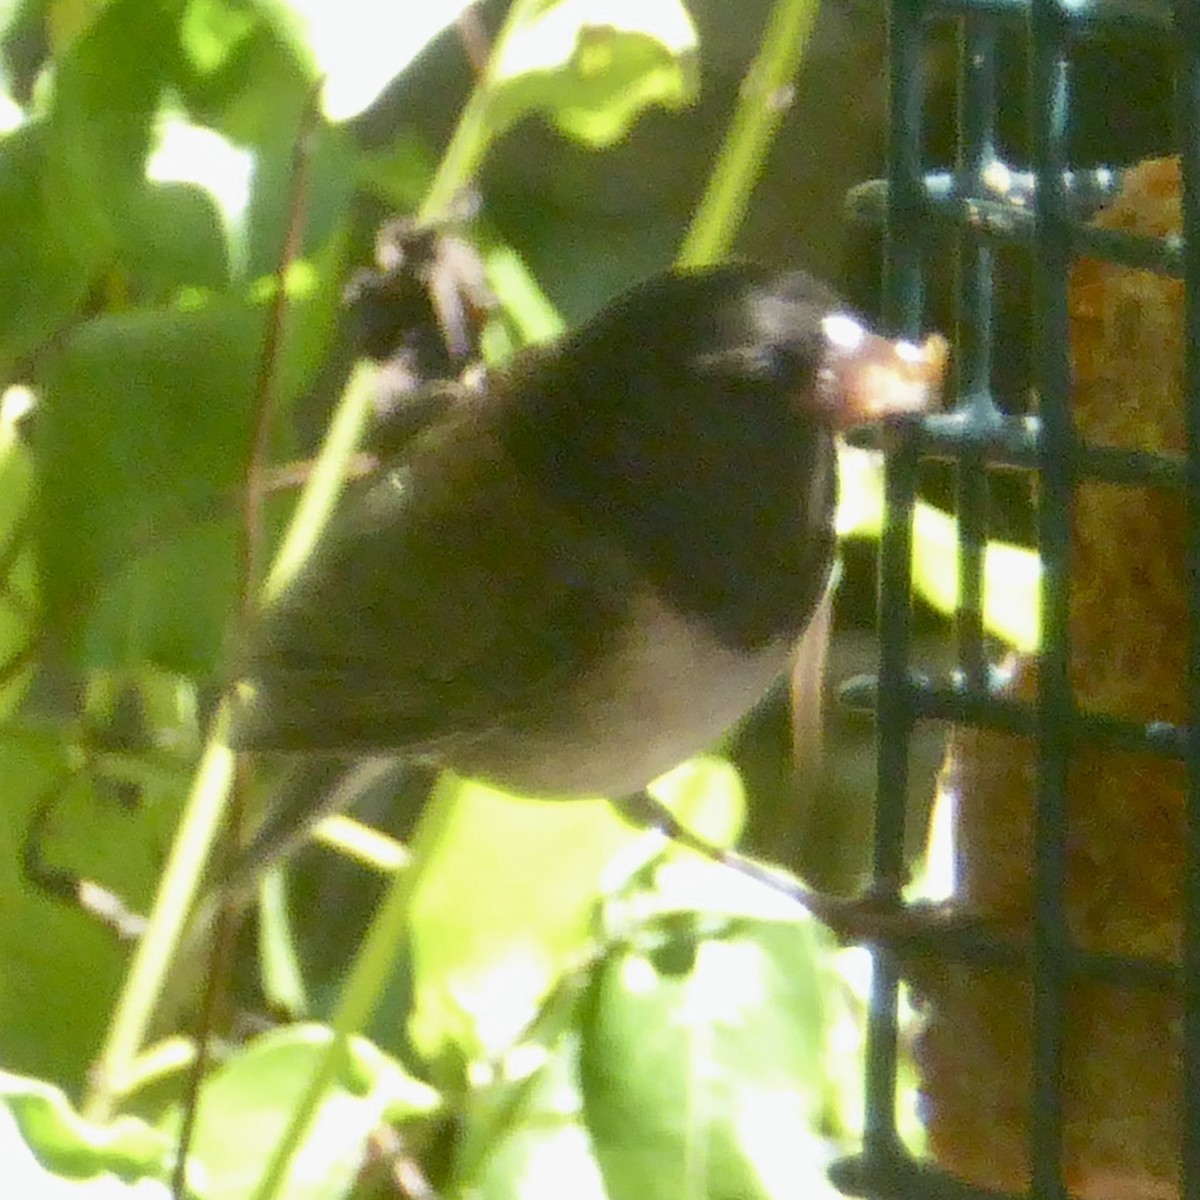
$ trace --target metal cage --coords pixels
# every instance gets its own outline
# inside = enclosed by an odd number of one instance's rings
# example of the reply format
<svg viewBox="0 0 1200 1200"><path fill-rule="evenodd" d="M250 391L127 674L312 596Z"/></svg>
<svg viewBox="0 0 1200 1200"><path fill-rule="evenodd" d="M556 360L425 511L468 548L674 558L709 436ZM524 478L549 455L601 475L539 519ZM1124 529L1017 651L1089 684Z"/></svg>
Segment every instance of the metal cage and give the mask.
<svg viewBox="0 0 1200 1200"><path fill-rule="evenodd" d="M1200 231L1200 2L1131 0L891 0L889 64L891 106L888 178L856 189L850 208L883 221L887 235L885 314L896 332L917 335L925 306L930 230L951 231L957 247L955 403L889 445L886 523L881 552L881 662L872 688L878 727L878 800L873 868L883 886L901 876L909 735L916 720L938 718L1025 734L1036 742L1031 935L1024 946L954 922L912 936L930 958L1027 970L1032 984L1027 1157L1030 1195L1048 1198L1068 1195L1063 1167L1065 998L1074 980L1094 978L1178 995L1181 1012L1179 1195L1200 1198L1200 720ZM1183 497L1187 521L1185 576L1188 606L1185 694L1192 714L1188 724L1132 721L1084 712L1072 688L1069 604L1072 502L1081 481L1170 489ZM1087 744L1182 761L1186 774L1182 949L1177 962L1084 951L1072 944L1063 900L1068 851L1068 774L1072 754ZM1073 420L1068 298L1070 266L1079 255L1183 278L1185 453L1181 458L1086 443ZM1159 238L1093 226L1088 216L1120 182L1120 168L1081 170L1069 161L1074 51L1091 38L1156 38L1169 52L1177 105L1175 144L1182 182L1182 237ZM1036 471L1038 544L1042 561L1042 633L1036 699L1023 705L995 692L986 664L981 608L989 466ZM868 1044L865 1139L860 1154L837 1165L834 1180L847 1193L883 1197L985 1197L999 1194L909 1157L897 1138L897 1001L904 949L884 939L878 950ZM960 601L956 624L960 669L953 684L926 683L911 671L911 522L921 460L932 456L957 463ZM993 391L995 250L1017 242L1031 252L1032 373L1039 417L1006 416ZM924 164L922 66L932 18L957 21L960 51L957 165L930 173ZM1028 69L1029 169L1003 169L1005 187L997 191L998 36L1022 36Z"/></svg>

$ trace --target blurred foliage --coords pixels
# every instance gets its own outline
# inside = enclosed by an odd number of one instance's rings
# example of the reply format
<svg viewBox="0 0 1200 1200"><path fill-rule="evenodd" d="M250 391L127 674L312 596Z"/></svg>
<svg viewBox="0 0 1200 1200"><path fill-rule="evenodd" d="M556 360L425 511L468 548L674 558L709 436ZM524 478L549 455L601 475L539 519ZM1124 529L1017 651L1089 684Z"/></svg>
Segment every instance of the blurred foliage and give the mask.
<svg viewBox="0 0 1200 1200"><path fill-rule="evenodd" d="M0 858L0 1044L8 1074L0 1078L0 1155L23 1197L166 1196L187 1055L144 1045L167 976L194 978L172 958L230 776L204 732L237 620L244 564L242 497L272 321L282 311L268 442L273 464L305 454L328 424L344 461L354 439L340 296L382 213L399 210L438 220L481 176L492 189L473 228L501 303L499 347L547 337L613 287L672 259L737 88L728 87L703 138L684 110L697 101L704 41L680 0L526 0L469 13L461 0L420 5L249 0L21 0L0 10L0 552L0 775L6 782ZM228 1042L204 1085L188 1186L211 1200L253 1195L274 1144L289 1137L300 1160L279 1196L386 1195L390 1176L409 1171L447 1196L821 1196L830 1148L854 1123L855 1054L830 1052L860 1006L822 932L767 890L663 845L598 803L545 808L444 779L418 825L402 880L402 922L384 957L340 980L345 954L316 974L301 947L271 945L274 968L298 954L299 983L265 989L335 1027L304 1025ZM503 201L505 172L543 160L507 152L562 137L568 185L610 199L645 182L624 156L632 145L660 146L663 134L694 157L685 207L517 226ZM662 783L663 797L694 826L730 845L744 821L741 782L725 761L692 762ZM378 131L389 93L425 72L435 47L484 38L496 51L435 100L450 116L440 134L418 118ZM359 870L350 931L329 932L344 906L322 904L326 943L356 942L379 894L378 881ZM806 233L819 264L841 219L830 204L813 208ZM768 160L777 120L735 165L746 191ZM271 545L294 520L293 496L276 494L262 516ZM135 959L95 912L132 932L131 912L152 914ZM728 254L742 213L718 209L710 254ZM305 217L294 263L278 271L286 231L298 206ZM861 153L820 181L832 193L864 170ZM779 29L799 28L812 13L784 0ZM845 130L791 130L779 137L840 140ZM855 489L869 533L879 506ZM372 1043L336 1022L359 1013ZM295 200L297 141L307 165ZM795 226L793 198L777 218Z"/></svg>

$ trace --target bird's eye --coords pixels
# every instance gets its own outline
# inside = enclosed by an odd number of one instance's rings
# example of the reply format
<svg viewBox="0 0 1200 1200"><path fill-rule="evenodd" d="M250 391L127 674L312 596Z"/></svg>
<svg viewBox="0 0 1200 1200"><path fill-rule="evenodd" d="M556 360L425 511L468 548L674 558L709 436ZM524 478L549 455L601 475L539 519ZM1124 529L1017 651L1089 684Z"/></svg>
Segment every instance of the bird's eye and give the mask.
<svg viewBox="0 0 1200 1200"><path fill-rule="evenodd" d="M822 330L825 337L831 345L848 354L852 354L859 350L867 336L867 330L856 318L844 313L834 313L825 317L822 322Z"/></svg>

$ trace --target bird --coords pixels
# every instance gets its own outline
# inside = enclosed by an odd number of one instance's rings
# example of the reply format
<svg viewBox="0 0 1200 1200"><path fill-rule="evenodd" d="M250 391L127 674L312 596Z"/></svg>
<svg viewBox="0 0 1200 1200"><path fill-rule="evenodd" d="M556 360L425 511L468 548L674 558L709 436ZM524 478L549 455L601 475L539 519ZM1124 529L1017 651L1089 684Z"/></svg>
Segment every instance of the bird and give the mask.
<svg viewBox="0 0 1200 1200"><path fill-rule="evenodd" d="M835 553L836 435L858 425L928 409L939 389L947 349L936 335L921 345L878 336L828 287L805 272L736 263L663 273L622 294L549 346L532 347L463 385L441 385L413 401L420 420L404 422L369 475L350 484L307 562L255 623L241 653L230 744L235 750L359 760L369 779L400 760L472 777L521 796L559 799L640 797L651 780L713 744L769 691L827 598ZM246 855L260 861L296 843L318 818L345 802L353 787L268 814Z"/></svg>

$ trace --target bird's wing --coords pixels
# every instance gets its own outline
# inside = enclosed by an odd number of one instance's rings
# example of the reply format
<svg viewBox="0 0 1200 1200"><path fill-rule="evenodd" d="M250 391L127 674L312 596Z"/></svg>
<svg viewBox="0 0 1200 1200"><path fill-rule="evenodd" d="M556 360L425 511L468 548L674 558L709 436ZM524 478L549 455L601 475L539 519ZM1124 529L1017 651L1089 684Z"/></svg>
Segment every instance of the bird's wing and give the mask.
<svg viewBox="0 0 1200 1200"><path fill-rule="evenodd" d="M534 502L496 449L494 440L469 412L456 414L423 437L407 462L386 466L346 495L311 560L262 621L242 667L248 688L236 715L233 742L238 748L313 753L436 753L439 746L487 734L545 702L547 692L586 668L604 635L604 617L619 597L611 555Z"/></svg>

